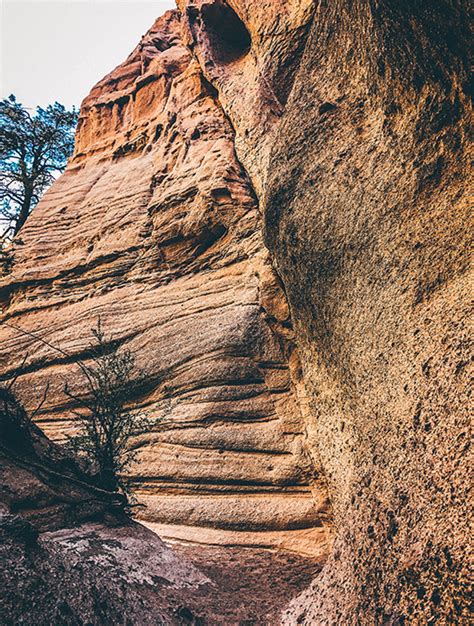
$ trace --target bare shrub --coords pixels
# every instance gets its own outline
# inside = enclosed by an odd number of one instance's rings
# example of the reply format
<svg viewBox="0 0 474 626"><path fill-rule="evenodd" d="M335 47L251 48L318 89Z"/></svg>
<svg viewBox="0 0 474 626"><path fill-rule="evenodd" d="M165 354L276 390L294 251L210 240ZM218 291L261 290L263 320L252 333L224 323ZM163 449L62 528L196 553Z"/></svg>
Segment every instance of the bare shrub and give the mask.
<svg viewBox="0 0 474 626"><path fill-rule="evenodd" d="M77 407L73 412L77 419L78 432L69 439L68 446L75 452L88 459L97 473L98 481L105 490L122 492L131 501L130 483L125 476L126 471L135 460L136 452L131 446L131 439L149 430L152 423L145 415L130 405L130 399L144 383L145 374L136 367L134 356L128 349L121 348L112 338L105 335L99 318L97 327L92 330L93 340L89 352L89 358L78 362L86 387L86 395L75 395L66 382L64 391Z"/></svg>

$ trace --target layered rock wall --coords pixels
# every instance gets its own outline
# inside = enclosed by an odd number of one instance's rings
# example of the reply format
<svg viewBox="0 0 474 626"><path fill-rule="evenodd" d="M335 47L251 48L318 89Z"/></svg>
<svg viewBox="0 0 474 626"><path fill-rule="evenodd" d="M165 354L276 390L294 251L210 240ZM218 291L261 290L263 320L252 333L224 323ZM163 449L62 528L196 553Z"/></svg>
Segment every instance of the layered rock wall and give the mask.
<svg viewBox="0 0 474 626"><path fill-rule="evenodd" d="M288 296L309 400L308 424L316 431L312 441L321 460L334 507L337 538L333 555L313 587L292 605L285 618L288 623L327 624L372 623L467 623L468 484L468 296L469 280L468 128L471 113L467 78L468 20L463 2L314 2L308 42L303 19L296 36L306 46L302 59L285 59L285 49L263 34L280 22L290 43L294 33L287 16L301 16L304 2L274 3L260 14L261 3L229 0L253 43L239 63L226 64L216 58L214 30L206 18L211 2L186 2L197 54L236 128L236 150L263 202L265 240ZM281 77L296 81L287 101L277 97ZM264 93L283 104L277 116L255 96ZM267 62L271 53L284 62L271 69ZM258 130L248 132L249 119L257 120ZM256 105L238 110L241 101ZM269 67L262 76L257 67Z"/></svg>
<svg viewBox="0 0 474 626"><path fill-rule="evenodd" d="M3 625L23 623L39 625L117 622L122 621L139 624L181 624L183 604L200 607L202 593L210 595L204 605L211 607L217 586L184 557L176 554L153 533L133 522L124 514L122 497L99 488L81 468L78 460L64 451L63 447L53 443L32 423L11 389L0 387L0 621ZM214 608L209 608L211 621L215 618Z"/></svg>
<svg viewBox="0 0 474 626"><path fill-rule="evenodd" d="M98 85L84 102L74 160L26 224L16 245L13 272L3 281L7 320L56 341L77 359L86 346L87 331L99 314L148 369L150 386L138 403L164 422L140 442L141 460L135 475L149 519L227 528L276 529L316 525L327 519L326 480L334 512L336 542L321 577L284 613L289 624L467 623L468 453L468 277L470 244L467 194L468 158L467 18L463 2L444 0L429 3L357 0L353 2L179 0L180 15L172 12L159 21L127 61ZM74 371L45 347L4 328L3 359L12 373L26 349L30 348L28 384L39 394L47 379ZM57 437L72 427L58 385L40 424ZM294 335L285 296L263 247L261 229L290 306ZM257 197L264 215L259 220Z"/></svg>
<svg viewBox="0 0 474 626"><path fill-rule="evenodd" d="M93 88L81 107L75 151L67 169L35 209L15 245L13 271L3 279L4 322L0 355L3 371L14 373L25 354L27 374L18 381L20 395L33 407L49 381L48 399L36 420L48 435L62 441L74 428L71 404L62 391L65 379L79 395L85 390L74 361L85 354L98 316L115 341L130 349L147 375L147 387L140 397L129 398L158 423L136 443L140 455L132 473L146 521L245 530L279 530L316 527L328 516L325 489L315 477L305 442L307 436L296 390L300 382L286 300L263 246L255 193L234 151L234 129L219 104L217 93L184 43L179 13L171 11L157 21L127 60ZM57 345L68 357L54 350Z"/></svg>

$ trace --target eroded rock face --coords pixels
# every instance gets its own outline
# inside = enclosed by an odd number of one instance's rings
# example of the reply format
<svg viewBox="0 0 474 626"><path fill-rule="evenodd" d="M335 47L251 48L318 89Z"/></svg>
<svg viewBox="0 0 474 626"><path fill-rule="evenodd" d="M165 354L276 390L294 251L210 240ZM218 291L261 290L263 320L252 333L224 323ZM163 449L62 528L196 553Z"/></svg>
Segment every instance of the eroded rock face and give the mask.
<svg viewBox="0 0 474 626"><path fill-rule="evenodd" d="M304 623L467 623L468 484L468 275L470 239L468 232L468 160L466 139L471 111L467 93L467 40L461 2L407 3L330 2L319 6L294 89L272 151L265 205L265 236L289 296L308 389L317 425L319 448L329 485L339 534L333 555L314 587L292 606L285 621L292 624L299 618Z"/></svg>
<svg viewBox="0 0 474 626"><path fill-rule="evenodd" d="M236 149L258 193L262 194L267 170L269 152L297 70L315 7L313 0L264 0L260 2L253 0L178 0L187 29L187 43L199 61L205 75L218 90L220 100L234 128Z"/></svg>
<svg viewBox="0 0 474 626"><path fill-rule="evenodd" d="M294 352L288 306L263 246L255 193L234 151L234 130L217 99L217 94L184 44L179 14L171 11L157 21L126 61L98 84L83 102L73 157L64 175L57 181L32 214L16 245L13 270L3 281L4 318L11 325L34 333L69 354L69 359L34 338L9 327L2 327L1 357L4 370L13 372L27 351L28 374L19 380L19 393L32 405L50 380L49 398L37 421L49 436L61 441L74 427L68 402L61 389L66 378L79 394L84 387L73 363L90 343L90 330L100 316L104 327L136 356L138 366L147 371L148 388L140 398L130 398L161 423L139 441L140 451L134 474L140 500L147 505L142 517L150 522L247 530L279 530L318 526L327 515L327 494L314 475L297 390L300 380L298 360Z"/></svg>
<svg viewBox="0 0 474 626"><path fill-rule="evenodd" d="M99 488L91 476L84 471L76 459L59 446L47 439L39 428L33 424L11 390L0 386L0 516L4 514L17 516L18 531L24 530L25 536L45 530L50 531L91 521L108 521L116 524L125 522L127 518L123 512L125 502L122 497ZM1 523L2 530L9 526Z"/></svg>
<svg viewBox="0 0 474 626"><path fill-rule="evenodd" d="M255 95L280 81L270 72L269 79L252 68L263 67L272 42L259 36L268 25L298 14L303 2L275 3L264 8L265 26L260 21L259 3L229 0L252 39L251 49L234 63L218 62L212 24L204 17L217 2L185 2L198 55L236 129L238 153L263 201L266 241L289 298L315 432L312 440L321 457L335 511L338 537L332 557L312 588L285 615L287 623L427 623L438 620L460 623L467 619L467 455L467 371L468 207L466 183L468 168L466 139L470 109L466 93L467 21L462 2L404 3L335 2L314 4L313 24L293 89L279 121L260 102L254 110L237 113L240 93L245 101L259 102ZM272 129L262 141L258 130L249 135L247 126L252 116ZM199 20L192 5L201 5Z"/></svg>
<svg viewBox="0 0 474 626"><path fill-rule="evenodd" d="M162 428L144 438L137 475L150 520L238 529L278 529L318 524L328 511L321 480L327 480L338 534L330 560L312 586L291 604L282 619L289 624L467 623L467 366L467 175L466 19L461 2L352 2L180 0L181 18L172 12L158 22L127 61L97 86L85 102L74 160L23 228L12 273L4 280L9 321L44 334L77 357L98 312L150 372L150 388L139 403L164 420ZM6 361L12 372L28 345L35 346L27 382L40 392L48 376L72 371L47 348L3 329ZM56 436L71 427L58 385L40 425ZM289 300L298 350L296 354L286 301L262 245L261 230ZM263 223L259 223L255 190L263 208Z"/></svg>
<svg viewBox="0 0 474 626"><path fill-rule="evenodd" d="M123 498L94 486L93 478L81 471L80 462L46 437L31 421L10 390L0 386L0 624L32 624L36 626L121 623L133 625L153 625L275 623L280 612L297 590L303 590L321 567L321 558L303 558L291 553L257 549L251 546L245 548L185 545L171 547L144 526L131 521L123 512Z"/></svg>
<svg viewBox="0 0 474 626"><path fill-rule="evenodd" d="M129 520L123 512L123 500L116 494L108 493L94 485L92 478L82 471L77 460L51 441L31 422L11 391L0 387L0 623L5 624L22 623L44 625L55 623L70 624L127 621L138 624L181 624L179 611L185 605L199 603L199 594L216 593L214 583L183 556L176 554L153 533Z"/></svg>

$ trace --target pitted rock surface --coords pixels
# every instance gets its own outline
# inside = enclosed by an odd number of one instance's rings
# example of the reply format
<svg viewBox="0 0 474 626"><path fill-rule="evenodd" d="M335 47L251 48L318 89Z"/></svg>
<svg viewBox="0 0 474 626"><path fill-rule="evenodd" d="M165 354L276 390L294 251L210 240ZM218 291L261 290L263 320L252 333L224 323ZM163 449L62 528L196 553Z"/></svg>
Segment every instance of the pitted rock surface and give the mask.
<svg viewBox="0 0 474 626"><path fill-rule="evenodd" d="M256 2L249 0L183 0L195 51L235 127L237 155L251 176L262 206L265 241L288 296L308 401L305 421L314 453L320 460L334 508L336 540L332 556L310 590L292 604L283 619L289 624L468 623L469 483L469 364L473 346L469 339L470 234L468 136L472 109L469 97L468 18L465 3L456 1L416 2ZM219 43L229 37L224 28L217 33L212 18L224 4L252 41L231 63L220 52ZM286 56L294 36L305 52ZM290 97L277 96L283 77Z"/></svg>
<svg viewBox="0 0 474 626"><path fill-rule="evenodd" d="M289 545L278 533L285 530L299 541L322 541L321 563L331 546L319 525L328 521L327 487L334 513L335 543L320 576L281 613L286 624L468 624L469 452L469 283L468 125L472 113L468 94L466 6L462 1L406 2L333 1L178 0L180 10L159 20L125 63L103 80L84 102L74 158L20 233L12 272L2 280L6 319L61 344L75 359L84 349L88 330L99 313L150 372L150 388L138 401L163 423L139 442L141 459L135 473L148 524L175 539L223 544L240 531L249 543L265 529L264 545ZM74 368L41 344L2 327L4 369L13 373L26 350L31 351L23 395L34 401L52 374L73 375ZM58 439L73 427L58 384L39 424Z"/></svg>

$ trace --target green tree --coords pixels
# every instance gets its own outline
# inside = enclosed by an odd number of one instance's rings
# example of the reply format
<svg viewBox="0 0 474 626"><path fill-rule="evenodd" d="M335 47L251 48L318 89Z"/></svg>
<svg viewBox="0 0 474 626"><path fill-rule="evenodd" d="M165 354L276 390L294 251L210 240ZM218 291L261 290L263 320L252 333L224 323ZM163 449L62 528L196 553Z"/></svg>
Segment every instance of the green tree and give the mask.
<svg viewBox="0 0 474 626"><path fill-rule="evenodd" d="M36 204L57 175L63 171L74 146L74 130L79 116L75 110L69 111L62 105L57 102L45 108L37 107L34 116L12 96L0 101L0 236L3 243L18 233Z"/></svg>
<svg viewBox="0 0 474 626"><path fill-rule="evenodd" d="M110 491L121 491L127 498L130 494L129 484L124 474L135 459L136 452L130 444L131 439L149 430L152 424L148 418L130 405L130 399L145 382L145 374L136 368L134 357L130 351L122 348L105 335L99 319L97 327L92 329L93 339L89 352L89 358L78 363L84 378L87 393L82 397L72 393L68 385L65 386L65 392L78 409L73 411L77 419L78 433L71 437L68 444L73 451L87 458L97 473L100 485Z"/></svg>

